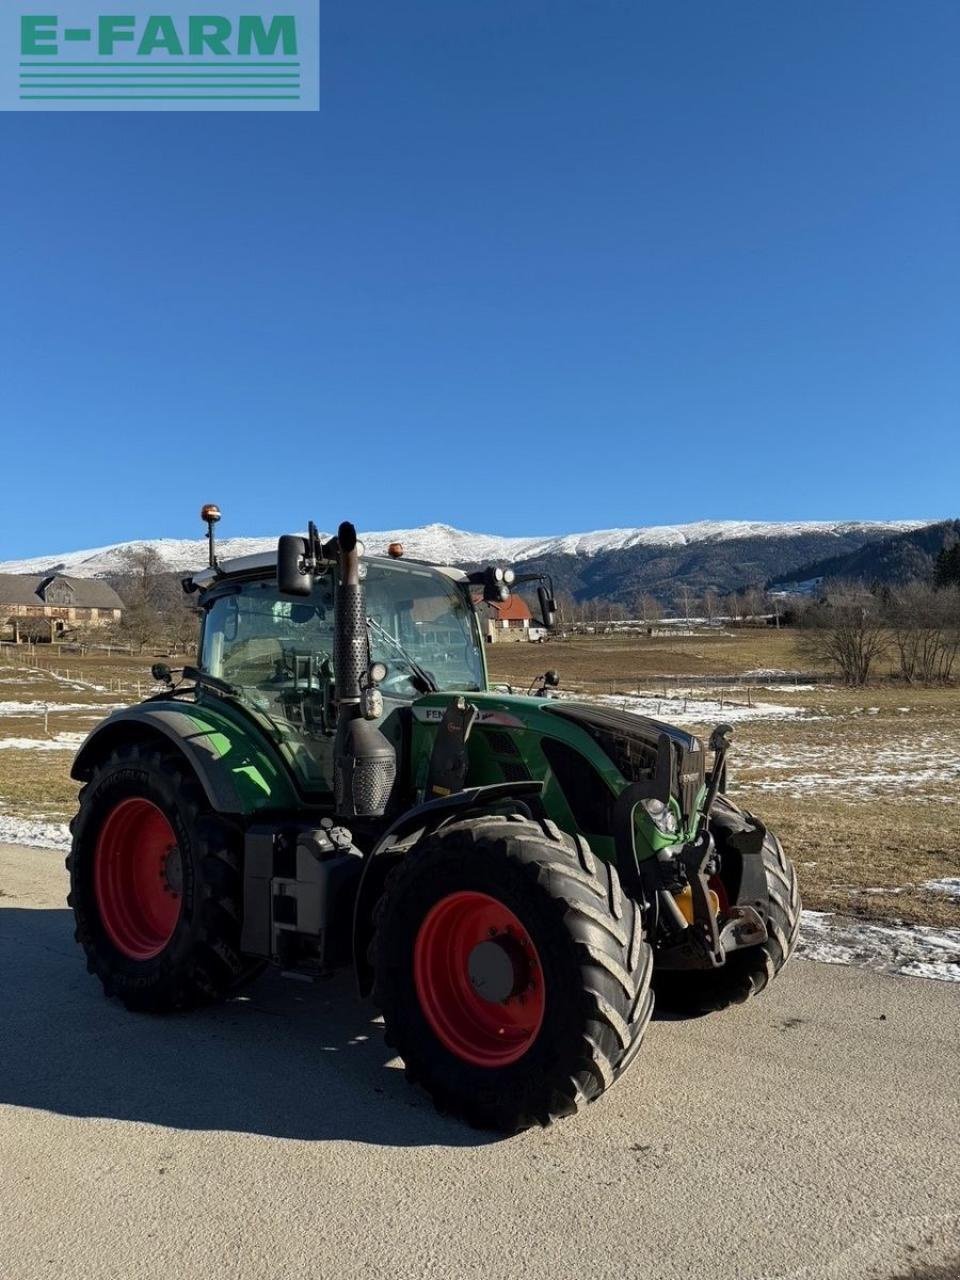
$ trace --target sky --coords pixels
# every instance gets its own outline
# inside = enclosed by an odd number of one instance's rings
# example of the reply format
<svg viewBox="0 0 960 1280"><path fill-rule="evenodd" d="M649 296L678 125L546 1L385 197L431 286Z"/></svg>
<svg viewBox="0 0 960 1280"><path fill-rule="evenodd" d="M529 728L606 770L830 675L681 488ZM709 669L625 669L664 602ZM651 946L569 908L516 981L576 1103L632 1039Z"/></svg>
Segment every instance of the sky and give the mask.
<svg viewBox="0 0 960 1280"><path fill-rule="evenodd" d="M540 534L704 519L934 518L960 515L960 235L960 5L950 1L723 0L320 0L320 112L273 114L0 114L0 559L96 546L128 538L198 535L201 502L221 504L221 535L260 535L350 519L369 530L437 523L506 534Z"/></svg>

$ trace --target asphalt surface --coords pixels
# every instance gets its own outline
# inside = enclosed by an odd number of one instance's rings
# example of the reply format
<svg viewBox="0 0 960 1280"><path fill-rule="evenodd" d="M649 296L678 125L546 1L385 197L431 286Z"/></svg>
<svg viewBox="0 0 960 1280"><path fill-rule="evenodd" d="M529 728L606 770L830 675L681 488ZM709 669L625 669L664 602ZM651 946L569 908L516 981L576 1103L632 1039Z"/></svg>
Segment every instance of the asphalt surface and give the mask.
<svg viewBox="0 0 960 1280"><path fill-rule="evenodd" d="M654 1022L635 1067L612 1092L575 1120L503 1141L438 1117L425 1097L408 1086L347 977L314 987L267 975L243 998L215 1010L161 1019L132 1014L104 998L73 941L61 855L0 845L0 1278L138 1279L160 1277L246 1280L351 1277L567 1277L660 1280L838 1280L960 1277L960 986L796 960L767 994L743 1008L692 1022Z"/></svg>

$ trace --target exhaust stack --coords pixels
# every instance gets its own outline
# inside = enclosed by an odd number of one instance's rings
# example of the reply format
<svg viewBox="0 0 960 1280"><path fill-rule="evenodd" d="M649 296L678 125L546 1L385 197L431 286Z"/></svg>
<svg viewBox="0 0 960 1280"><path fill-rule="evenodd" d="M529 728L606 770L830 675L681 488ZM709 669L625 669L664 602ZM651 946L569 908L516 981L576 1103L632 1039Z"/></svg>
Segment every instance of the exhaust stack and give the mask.
<svg viewBox="0 0 960 1280"><path fill-rule="evenodd" d="M339 527L337 539L338 571L335 598L334 673L338 717L334 748L334 789L337 814L345 818L380 816L385 812L396 776L396 751L376 724L364 718L362 708L362 689L368 680L369 657L364 588L360 578L356 528L346 521Z"/></svg>

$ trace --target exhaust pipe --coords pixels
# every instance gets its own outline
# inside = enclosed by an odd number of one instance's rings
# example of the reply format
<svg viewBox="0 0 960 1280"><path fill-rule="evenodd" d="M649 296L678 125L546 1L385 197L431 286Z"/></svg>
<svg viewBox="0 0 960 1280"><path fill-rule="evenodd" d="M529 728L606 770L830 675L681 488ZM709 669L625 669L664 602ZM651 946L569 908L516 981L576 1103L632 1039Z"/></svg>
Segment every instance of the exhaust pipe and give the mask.
<svg viewBox="0 0 960 1280"><path fill-rule="evenodd" d="M369 655L364 588L360 578L356 528L346 521L339 527L337 539L338 573L335 596L334 675L338 715L334 749L334 792L337 815L346 818L381 816L387 808L396 775L396 752L376 723L364 718L362 708L362 689L368 677Z"/></svg>

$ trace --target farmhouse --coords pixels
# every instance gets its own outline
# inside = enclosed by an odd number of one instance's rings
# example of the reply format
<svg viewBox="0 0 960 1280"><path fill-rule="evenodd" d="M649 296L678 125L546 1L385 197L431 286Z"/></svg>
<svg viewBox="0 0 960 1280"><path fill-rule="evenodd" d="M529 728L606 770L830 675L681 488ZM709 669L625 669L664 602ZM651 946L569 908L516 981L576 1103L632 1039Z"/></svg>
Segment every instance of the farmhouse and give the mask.
<svg viewBox="0 0 960 1280"><path fill-rule="evenodd" d="M56 573L41 575L0 574L0 631L18 642L22 639L54 639L78 628L103 627L121 619L123 604L115 590L106 583L96 579L79 579Z"/></svg>
<svg viewBox="0 0 960 1280"><path fill-rule="evenodd" d="M520 595L512 594L505 601L488 603L485 627L487 641L492 643L515 640L524 641L542 638L542 629L534 623L530 608Z"/></svg>

